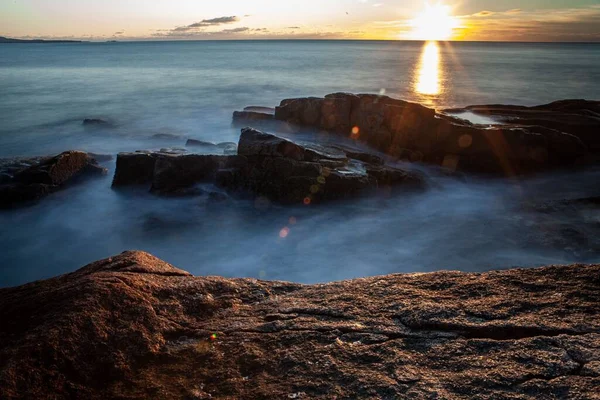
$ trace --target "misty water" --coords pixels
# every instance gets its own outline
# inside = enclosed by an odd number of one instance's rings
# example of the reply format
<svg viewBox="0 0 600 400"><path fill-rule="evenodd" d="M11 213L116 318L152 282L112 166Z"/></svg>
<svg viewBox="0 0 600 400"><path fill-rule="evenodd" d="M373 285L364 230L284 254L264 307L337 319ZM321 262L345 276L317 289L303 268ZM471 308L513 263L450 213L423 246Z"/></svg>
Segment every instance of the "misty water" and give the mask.
<svg viewBox="0 0 600 400"><path fill-rule="evenodd" d="M121 151L184 146L186 137L216 142L237 141L240 131L231 126L231 112L249 105L275 106L284 97L319 96L338 91L382 93L439 108L491 103L535 105L565 98L600 99L600 45L516 44L439 44L436 94L418 92L424 44L416 42L305 42L215 42L35 44L0 45L0 157L54 154L71 148L113 155ZM140 190L113 191L110 187L115 161L105 162L109 175L66 189L29 208L0 212L0 286L9 286L70 272L90 262L130 249L144 250L195 274L262 278L312 283L398 272L419 272L449 269L470 271L582 261L597 261L595 249L578 253L536 244L530 239L539 234L538 216L523 204L556 199L573 199L600 195L598 170L558 173L521 180L484 180L473 177L452 179L427 166L411 166L427 173L432 185L427 192L374 197L316 207L284 207L237 199L217 205L205 198L163 199ZM597 214L561 218L563 224L599 223ZM83 127L83 118L102 118L112 121L111 127ZM152 138L156 134L175 135L169 139ZM289 234L282 238L281 230L288 227Z"/></svg>

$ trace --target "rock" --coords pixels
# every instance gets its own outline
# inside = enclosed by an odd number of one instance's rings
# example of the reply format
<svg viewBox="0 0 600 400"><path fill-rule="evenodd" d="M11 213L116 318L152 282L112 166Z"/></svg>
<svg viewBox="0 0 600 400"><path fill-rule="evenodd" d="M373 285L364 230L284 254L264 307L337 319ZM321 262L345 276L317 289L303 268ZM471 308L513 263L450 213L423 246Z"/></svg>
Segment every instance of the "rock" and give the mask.
<svg viewBox="0 0 600 400"><path fill-rule="evenodd" d="M198 183L214 183L227 191L241 195L264 196L275 202L307 204L352 197L377 189L379 176L381 186L426 187L424 175L382 165L378 157L375 164L348 159L345 152L339 149L311 143L298 143L250 128L243 128L236 155L223 156L209 155L150 153L119 153L113 186L140 184L150 186L150 191L161 194L177 193ZM361 158L368 160L368 154L364 153Z"/></svg>
<svg viewBox="0 0 600 400"><path fill-rule="evenodd" d="M275 108L271 107L259 106L246 106L243 111L254 112L262 113L265 114L269 114L273 115L275 112Z"/></svg>
<svg viewBox="0 0 600 400"><path fill-rule="evenodd" d="M233 124L236 125L245 124L249 122L258 122L273 121L274 117L273 114L253 111L235 111L233 114Z"/></svg>
<svg viewBox="0 0 600 400"><path fill-rule="evenodd" d="M480 115L491 116L506 124L517 125L529 127L540 127L549 129L553 131L563 132L577 137L593 152L600 152L600 116L600 101L576 100L562 100L548 104L531 107L504 105L473 105L457 111L469 111Z"/></svg>
<svg viewBox="0 0 600 400"><path fill-rule="evenodd" d="M188 147L194 147L192 146L201 147L207 147L212 148L217 147L214 143L193 139L188 139L186 143L187 148Z"/></svg>
<svg viewBox="0 0 600 400"><path fill-rule="evenodd" d="M311 286L290 283L214 277L195 277L144 252L128 252L91 264L71 274L0 291L0 398L33 398L140 399L151 398L223 398L248 399L273 398L306 398L521 399L596 398L600 381L600 265L557 266L476 273L440 272L429 274L398 274Z"/></svg>
<svg viewBox="0 0 600 400"><path fill-rule="evenodd" d="M161 155L156 158L152 179L151 191L157 193L167 193L179 190L203 182L214 182L216 178L216 174L218 170L226 168L240 168L246 164L246 158L237 156L199 155L185 155L173 156Z"/></svg>
<svg viewBox="0 0 600 400"><path fill-rule="evenodd" d="M87 118L83 120L83 125L86 126L107 126L112 124L108 121L103 119L95 118Z"/></svg>
<svg viewBox="0 0 600 400"><path fill-rule="evenodd" d="M156 162L157 154L138 152L132 153L119 153L117 156L115 173L112 184L113 187L150 184L152 181L154 173L154 167Z"/></svg>
<svg viewBox="0 0 600 400"><path fill-rule="evenodd" d="M485 127L472 124L467 121L447 115L417 104L378 95L335 93L322 98L300 98L283 100L275 111L275 119L289 124L337 133L365 143L382 152L399 159L422 162L443 166L451 170L511 176L577 165L600 157L588 157L588 151L599 152L600 146L596 132L600 131L600 118L596 114L599 102L563 102L529 109L521 107L507 110L505 106L484 106L486 112L519 114L519 120L505 120L503 126ZM475 106L464 110L480 113L480 106ZM523 119L522 115L531 115L530 119Z"/></svg>
<svg viewBox="0 0 600 400"><path fill-rule="evenodd" d="M59 190L83 177L106 174L107 170L99 166L94 158L87 153L79 151L67 151L53 157L42 157L27 159L20 159L0 163L0 168L3 172L3 177L0 183L0 208L5 208L17 206L41 199L51 193Z"/></svg>

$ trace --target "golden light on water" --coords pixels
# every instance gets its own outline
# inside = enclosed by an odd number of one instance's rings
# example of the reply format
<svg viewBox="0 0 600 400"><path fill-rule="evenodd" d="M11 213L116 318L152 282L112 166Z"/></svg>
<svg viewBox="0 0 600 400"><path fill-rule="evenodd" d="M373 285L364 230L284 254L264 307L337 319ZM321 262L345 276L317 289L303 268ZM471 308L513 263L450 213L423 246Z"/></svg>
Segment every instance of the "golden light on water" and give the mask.
<svg viewBox="0 0 600 400"><path fill-rule="evenodd" d="M423 48L420 61L416 73L417 75L416 80L415 91L420 94L425 95L438 95L441 91L441 69L440 50L437 42L431 41L432 42L427 42Z"/></svg>

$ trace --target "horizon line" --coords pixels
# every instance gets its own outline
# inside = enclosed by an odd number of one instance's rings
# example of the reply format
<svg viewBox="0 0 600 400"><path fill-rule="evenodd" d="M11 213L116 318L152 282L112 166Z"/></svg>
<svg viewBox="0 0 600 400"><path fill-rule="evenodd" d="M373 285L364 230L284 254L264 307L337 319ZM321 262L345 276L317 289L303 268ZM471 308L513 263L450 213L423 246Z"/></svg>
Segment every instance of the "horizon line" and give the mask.
<svg viewBox="0 0 600 400"><path fill-rule="evenodd" d="M600 38L593 41L537 41L533 40L529 41L525 40L514 41L510 40L451 40L411 39L372 39L350 38L241 38L231 39L227 38L221 39L216 38L208 39L163 39L151 38L123 39L121 40L117 37L108 37L104 39L91 39L69 38L29 38L25 39L14 37L0 35L0 37L7 39L14 39L26 41L34 41L38 40L49 41L70 41L84 43L104 43L109 42L128 43L151 42L229 42L262 41L266 42L273 41L310 41L314 42L323 41L358 42L413 42L417 43L426 42L443 42L466 43L512 43L535 44L600 44ZM17 43L0 43L1 44L19 44Z"/></svg>

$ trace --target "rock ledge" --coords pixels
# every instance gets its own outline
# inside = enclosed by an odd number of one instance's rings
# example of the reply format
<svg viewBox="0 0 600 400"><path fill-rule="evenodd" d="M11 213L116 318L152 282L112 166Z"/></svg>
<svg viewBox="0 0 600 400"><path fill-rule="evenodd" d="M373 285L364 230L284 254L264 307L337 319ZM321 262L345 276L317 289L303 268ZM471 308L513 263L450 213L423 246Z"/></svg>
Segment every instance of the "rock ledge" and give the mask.
<svg viewBox="0 0 600 400"><path fill-rule="evenodd" d="M269 398L494 399L597 399L600 385L600 265L553 266L535 269L518 269L477 274L453 272L384 276L311 286L288 283L213 277L194 277L144 252L126 252L63 276L0 291L0 398L110 398L265 399Z"/></svg>

